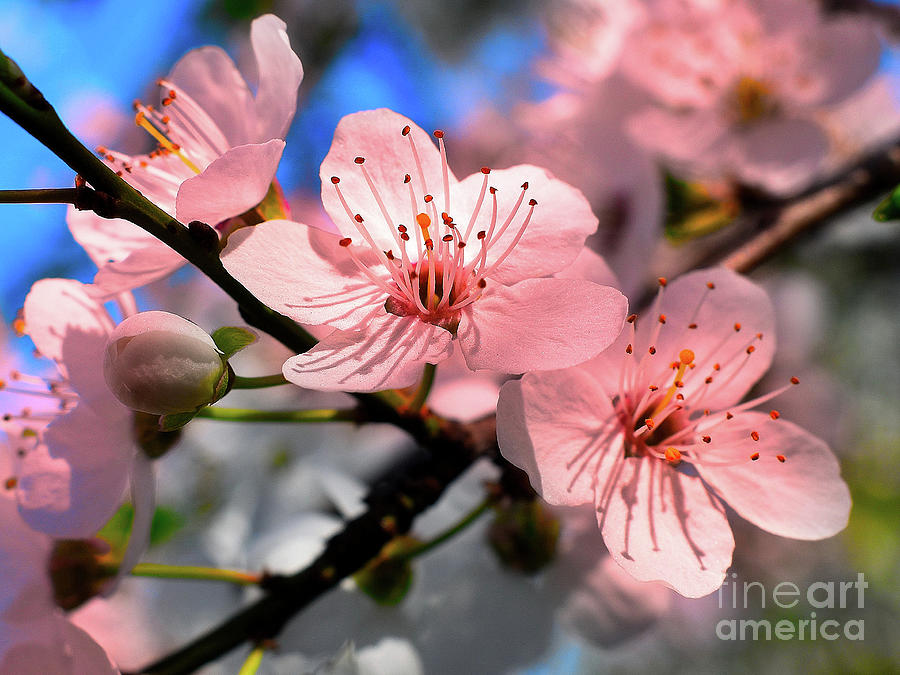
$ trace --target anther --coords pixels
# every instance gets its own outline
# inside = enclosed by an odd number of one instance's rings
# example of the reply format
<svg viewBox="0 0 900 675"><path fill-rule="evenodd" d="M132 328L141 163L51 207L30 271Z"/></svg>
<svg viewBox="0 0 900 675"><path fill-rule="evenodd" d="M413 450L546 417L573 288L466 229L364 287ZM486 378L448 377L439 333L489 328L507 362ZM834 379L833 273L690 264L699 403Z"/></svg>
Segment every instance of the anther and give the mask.
<svg viewBox="0 0 900 675"><path fill-rule="evenodd" d="M333 184L337 184L340 183L340 178L336 176L332 176L331 179L330 179Z"/></svg>
<svg viewBox="0 0 900 675"><path fill-rule="evenodd" d="M453 240L453 235L449 234L447 234L442 237L442 241L447 242L449 242Z"/></svg>
<svg viewBox="0 0 900 675"><path fill-rule="evenodd" d="M707 282L706 287L711 290L715 288L715 284L712 282Z"/></svg>
<svg viewBox="0 0 900 675"><path fill-rule="evenodd" d="M753 440L755 441L759 441L760 436L758 432L756 431L752 431L750 435Z"/></svg>
<svg viewBox="0 0 900 675"><path fill-rule="evenodd" d="M776 420L780 417L780 415L779 411L773 409L773 410L770 411L770 415L771 419Z"/></svg>
<svg viewBox="0 0 900 675"><path fill-rule="evenodd" d="M477 240L481 240L485 239L486 235L486 231L482 230L477 233Z"/></svg>
<svg viewBox="0 0 900 675"><path fill-rule="evenodd" d="M4 485L7 490L13 490L17 485L17 477L11 477L6 480Z"/></svg>
<svg viewBox="0 0 900 675"><path fill-rule="evenodd" d="M665 287L667 284L667 279L664 277L658 277L657 281L660 287Z"/></svg>
<svg viewBox="0 0 900 675"><path fill-rule="evenodd" d="M656 353L656 349L654 346L650 346L648 350L648 352L650 355L654 355Z"/></svg>
<svg viewBox="0 0 900 675"><path fill-rule="evenodd" d="M636 320L637 316L636 314L632 314L627 317L626 321L629 323L634 323Z"/></svg>
<svg viewBox="0 0 900 675"><path fill-rule="evenodd" d="M633 350L632 344L630 342L626 347L625 351L627 354L631 354Z"/></svg>
<svg viewBox="0 0 900 675"><path fill-rule="evenodd" d="M535 206L539 203L534 199L530 199L529 201L529 205L531 206Z"/></svg>
<svg viewBox="0 0 900 675"><path fill-rule="evenodd" d="M755 350L756 349L755 346L751 345L747 347L746 352L748 355L753 353Z"/></svg>
<svg viewBox="0 0 900 675"><path fill-rule="evenodd" d="M444 137L444 132L441 130L435 130L433 133L434 137L440 139Z"/></svg>
<svg viewBox="0 0 900 675"><path fill-rule="evenodd" d="M429 203L433 200L433 196L429 194L426 194L424 197L424 201L425 203Z"/></svg>
<svg viewBox="0 0 900 675"><path fill-rule="evenodd" d="M407 136L410 132L410 127L411 126L408 125L404 126L401 132L403 136Z"/></svg>
<svg viewBox="0 0 900 675"><path fill-rule="evenodd" d="M486 279L483 278L479 279L478 284L479 288L485 288L487 284Z"/></svg>
<svg viewBox="0 0 900 675"><path fill-rule="evenodd" d="M763 333L759 332L756 334L756 338L760 340L763 338Z"/></svg>
<svg viewBox="0 0 900 675"><path fill-rule="evenodd" d="M776 458L779 462L784 463L786 460L785 456L780 454L776 455Z"/></svg>
<svg viewBox="0 0 900 675"><path fill-rule="evenodd" d="M647 418L644 420L645 424L649 430L652 430L655 424L653 419L651 418Z"/></svg>
<svg viewBox="0 0 900 675"><path fill-rule="evenodd" d="M673 447L667 447L664 453L666 461L674 465L676 465L681 462L681 453L677 448Z"/></svg>
<svg viewBox="0 0 900 675"><path fill-rule="evenodd" d="M339 240L339 245L343 247L348 247L352 243L352 239L350 237L346 237Z"/></svg>
<svg viewBox="0 0 900 675"><path fill-rule="evenodd" d="M648 389L651 391L656 391L660 388L656 385L649 385Z"/></svg>
<svg viewBox="0 0 900 675"><path fill-rule="evenodd" d="M659 323L661 324L665 324L666 322L666 317L664 314L660 314L658 318Z"/></svg>
<svg viewBox="0 0 900 675"><path fill-rule="evenodd" d="M490 168L485 166L486 167L481 167L481 173L485 175L486 175L490 174L491 170Z"/></svg>
<svg viewBox="0 0 900 675"><path fill-rule="evenodd" d="M740 323L736 323L735 322L734 327L735 332L739 332L741 329L741 325Z"/></svg>
<svg viewBox="0 0 900 675"><path fill-rule="evenodd" d="M497 193L497 188L493 186L491 186L490 188L489 186L489 191L492 195Z"/></svg>
<svg viewBox="0 0 900 675"><path fill-rule="evenodd" d="M354 162L359 165L360 165L364 164L365 160L365 158L360 156L358 156L354 158Z"/></svg>
<svg viewBox="0 0 900 675"><path fill-rule="evenodd" d="M759 452L755 452L749 456L752 461L756 461L758 460L760 455Z"/></svg>
<svg viewBox="0 0 900 675"><path fill-rule="evenodd" d="M710 384L713 382L713 378L710 376L709 376L705 378L705 382L706 384Z"/></svg>
<svg viewBox="0 0 900 675"><path fill-rule="evenodd" d="M711 442L711 437L708 435L706 435L702 437L702 441L707 444Z"/></svg>
<svg viewBox="0 0 900 675"><path fill-rule="evenodd" d="M798 383L799 385L799 379L796 377L791 377L790 380L791 384L797 385Z"/></svg>
<svg viewBox="0 0 900 675"><path fill-rule="evenodd" d="M354 216L354 220L359 223L362 223L364 219L363 218L361 215L362 214L357 214Z"/></svg>
<svg viewBox="0 0 900 675"><path fill-rule="evenodd" d="M523 190L527 190L529 186L529 184L526 180L521 186L521 187Z"/></svg>
<svg viewBox="0 0 900 675"><path fill-rule="evenodd" d="M730 420L734 417L732 413L728 412L726 414L726 420Z"/></svg>
<svg viewBox="0 0 900 675"><path fill-rule="evenodd" d="M405 174L404 179L404 184L408 184L411 180L411 178L409 174Z"/></svg>
<svg viewBox="0 0 900 675"><path fill-rule="evenodd" d="M696 323L692 323L688 325L688 328L693 330L697 328L697 324Z"/></svg>

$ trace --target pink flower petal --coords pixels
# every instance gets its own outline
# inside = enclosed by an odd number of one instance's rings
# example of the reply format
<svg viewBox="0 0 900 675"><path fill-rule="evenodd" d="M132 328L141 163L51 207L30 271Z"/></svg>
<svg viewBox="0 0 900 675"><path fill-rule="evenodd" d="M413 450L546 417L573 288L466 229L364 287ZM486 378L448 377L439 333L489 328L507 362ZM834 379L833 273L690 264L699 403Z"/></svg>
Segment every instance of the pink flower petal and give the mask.
<svg viewBox="0 0 900 675"><path fill-rule="evenodd" d="M228 218L239 215L261 203L274 177L285 145L282 139L273 139L258 145L244 145L232 148L215 160L201 173L183 182L179 188L176 200L176 217L185 223L195 220L214 225Z"/></svg>
<svg viewBox="0 0 900 675"><path fill-rule="evenodd" d="M387 295L361 273L345 250L339 246L339 236L290 221L268 221L253 227L240 229L231 235L221 258L226 269L267 305L302 323L327 324L340 329L351 329L375 309L383 305ZM368 260L372 257L365 254L364 259Z"/></svg>
<svg viewBox="0 0 900 675"><path fill-rule="evenodd" d="M288 380L301 387L329 391L373 391L410 386L420 377L425 363L436 363L449 357L452 349L451 334L442 328L422 322L414 317L402 317L386 314L372 320L363 331L335 331L308 352L292 357L284 364L283 373Z"/></svg>
<svg viewBox="0 0 900 675"><path fill-rule="evenodd" d="M615 460L617 426L609 400L590 378L576 367L569 370L526 374L521 380L506 382L501 389L497 411L498 443L503 456L528 474L532 486L549 504L574 506L595 502L598 476L602 482L606 480Z"/></svg>
<svg viewBox="0 0 900 675"><path fill-rule="evenodd" d="M655 458L625 458L613 479L614 483L597 502L597 518L605 541L612 557L635 578L644 581L661 581L686 597L699 597L711 593L721 586L731 562L734 543L730 527L721 504L709 494L701 479L673 469Z"/></svg>
<svg viewBox="0 0 900 675"><path fill-rule="evenodd" d="M584 279L599 285L620 288L616 275L603 258L589 248L583 247L572 264L553 275L555 278Z"/></svg>
<svg viewBox="0 0 900 675"><path fill-rule="evenodd" d="M102 218L91 211L79 211L70 205L66 215L66 220L70 231L77 242L83 247L98 268L111 260L122 260L134 251L157 241L152 235L136 225L125 220Z"/></svg>
<svg viewBox="0 0 900 675"><path fill-rule="evenodd" d="M353 162L356 157L365 157L365 167L373 181L394 225L404 224L411 229L415 227L408 187L404 182L404 175L409 174L418 195L431 194L439 212L443 210L442 168L440 153L429 135L409 119L388 109L379 109L351 114L342 118L336 129L332 145L320 168L322 184L322 200L326 210L342 234L361 241L358 230L341 203L331 177L340 177L338 186L343 193L353 214L361 214L377 245L386 250L396 247L396 242L366 181L361 167ZM423 189L410 144L410 138L415 144L427 189ZM410 132L406 138L401 133L405 126L410 126ZM450 171L449 180L451 186L458 181ZM419 202L417 209L424 212L426 205Z"/></svg>
<svg viewBox="0 0 900 675"><path fill-rule="evenodd" d="M252 95L244 79L229 56L221 48L214 46L206 46L190 51L175 64L167 78L185 91L217 125L232 146L266 140L254 138L252 126L254 105Z"/></svg>
<svg viewBox="0 0 900 675"><path fill-rule="evenodd" d="M120 503L133 461L132 415L122 407L119 416L107 414L100 416L84 403L79 403L74 410L58 418L47 427L43 438L53 458L65 461L69 466L68 489L64 491L57 482L61 475L57 464L48 465L46 455L31 453L22 460L21 490L25 496L20 500L20 513L30 526L56 537L79 538L92 536L113 515ZM49 491L43 490L40 480L54 480L54 488ZM31 499L28 495L40 495L50 498L45 501Z"/></svg>
<svg viewBox="0 0 900 675"><path fill-rule="evenodd" d="M527 228L513 251L489 277L508 285L529 278L546 276L563 269L572 263L583 248L585 239L597 229L598 221L584 195L577 189L553 177L545 168L522 164L507 169L491 171L487 185L497 188L498 212L495 233L507 221L523 191L521 186L527 182L528 187L511 223L501 237L492 243L487 256L488 266L503 254L516 236L529 209L529 201L533 199L537 202ZM451 188L451 214L465 234L471 215L475 211L484 178L483 174L477 172ZM492 208L490 194L487 194L479 210L470 238L468 251L476 253L480 248L473 236L479 231L490 231Z"/></svg>
<svg viewBox="0 0 900 675"><path fill-rule="evenodd" d="M732 150L732 165L735 172L742 181L762 188L775 195L790 194L801 189L810 183L822 168L829 149L828 139L823 128L811 120L781 118L757 123L736 138Z"/></svg>
<svg viewBox="0 0 900 675"><path fill-rule="evenodd" d="M85 632L71 623L62 612L57 610L46 615L39 620L16 626L11 630L7 640L0 641L0 672L21 675L47 675L51 673L89 673L93 675L118 675L119 670L114 667L105 651Z"/></svg>
<svg viewBox="0 0 900 675"><path fill-rule="evenodd" d="M185 260L176 252L158 240L148 241L144 247L136 249L121 261L113 262L103 265L95 276L93 286L88 292L99 301L111 300L121 292L142 286L169 275L185 264Z"/></svg>
<svg viewBox="0 0 900 675"><path fill-rule="evenodd" d="M256 123L255 136L250 139L259 142L274 138L284 138L296 111L297 91L303 77L303 69L300 60L291 48L284 21L271 14L266 14L252 21L250 36L256 63L259 80L255 101Z"/></svg>
<svg viewBox="0 0 900 675"><path fill-rule="evenodd" d="M110 596L118 583L138 562L150 543L151 528L156 505L156 482L154 466L152 460L143 453L139 452L135 454L130 476L131 490L131 499L134 509L134 514L131 531L126 550L120 563L115 585L110 585L103 593Z"/></svg>
<svg viewBox="0 0 900 675"><path fill-rule="evenodd" d="M627 300L620 292L612 288L577 279L528 279L510 287L489 285L487 293L464 312L459 328L459 343L470 369L489 369L509 373L564 368L587 360L611 344L621 332L627 308Z"/></svg>
<svg viewBox="0 0 900 675"><path fill-rule="evenodd" d="M712 443L704 449L710 463L699 462L697 468L701 475L738 514L761 528L780 536L808 540L817 540L834 535L846 526L851 505L851 499L847 486L841 477L838 461L823 441L788 421L774 420L767 414L755 412L737 414L732 420L711 430ZM755 431L759 436L759 441L754 441L749 434ZM760 457L755 462L749 458L757 451ZM785 458L784 462L777 460L778 454Z"/></svg>
<svg viewBox="0 0 900 675"><path fill-rule="evenodd" d="M65 279L44 279L35 283L25 300L24 311L26 328L37 348L44 356L56 360L75 391L87 401L105 408L112 396L106 386L102 373L103 354L108 334L113 328L112 322L102 305L88 295L86 286L77 281Z"/></svg>
<svg viewBox="0 0 900 675"><path fill-rule="evenodd" d="M647 381L665 391L673 382L672 361L679 361L680 351L687 349L693 351L695 367L683 377L684 387L680 389L687 402L696 408L716 410L736 404L749 390L769 367L775 347L774 314L771 302L763 289L747 279L724 268L712 268L688 273L667 284L658 312L649 311L639 316L633 348L636 357L646 358L650 347L655 347L654 366L644 368ZM627 329L612 347L591 362L591 371L610 396L619 390L619 376L625 356L625 345L630 341ZM665 324L658 324L660 313L665 317ZM652 335L658 328L658 335L651 341Z"/></svg>

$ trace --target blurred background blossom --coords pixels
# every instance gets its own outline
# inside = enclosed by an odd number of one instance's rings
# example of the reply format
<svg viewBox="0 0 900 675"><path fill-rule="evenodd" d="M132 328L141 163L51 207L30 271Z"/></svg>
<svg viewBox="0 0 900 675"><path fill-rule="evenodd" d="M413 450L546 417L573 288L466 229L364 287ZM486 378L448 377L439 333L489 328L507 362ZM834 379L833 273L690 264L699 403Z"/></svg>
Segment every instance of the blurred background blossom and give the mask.
<svg viewBox="0 0 900 675"><path fill-rule="evenodd" d="M817 1L603 0L416 2L405 0L168 0L139 4L99 0L7 0L0 5L0 45L47 95L80 139L139 153L150 141L133 123L130 105L188 49L207 42L222 45L244 67L253 63L245 40L250 19L269 11L283 18L306 75L278 176L298 221L329 227L318 201L318 170L340 117L358 110L389 106L428 129L444 128L458 174L523 162L543 165L584 192L602 221L590 245L606 257L628 294L637 297L659 267L760 201L802 189L900 136L896 34L879 12L823 14ZM781 413L828 440L841 462L855 502L847 530L824 543L783 540L747 526L734 515L738 580L797 584L867 577L865 641L720 641L714 631L722 618L804 618L776 607L720 608L715 595L693 601L616 576L597 536L592 543L577 514L555 514L562 527L558 563L533 577L504 568L485 541L492 514L414 565L411 591L397 607L378 606L348 582L289 625L264 672L398 672L452 673L739 672L888 672L900 670L896 632L900 624L900 543L895 522L900 506L900 274L898 225L872 222L872 205L862 205L783 251L752 274L771 294L778 312L778 354L763 392L794 374L804 382L776 402ZM367 485L412 450L405 435L388 428L247 426L201 421L192 425L181 448L160 464L159 500L170 526L156 536L148 560L290 570L314 556L329 535L358 510ZM137 667L214 624L253 592L203 583L129 579L113 597L94 600L72 614L73 622L95 637L124 668ZM64 207L3 205L0 237L0 309L7 324L14 319L31 284L42 276L92 280L94 267L65 229ZM70 186L71 171L6 118L0 116L2 189ZM240 321L234 307L203 280L185 270L140 292L140 304L188 315L206 329ZM416 536L433 535L475 506L496 470L479 465L415 525ZM825 82L819 94L778 102L771 95L782 86L762 73L779 48L793 77ZM496 382L458 383L449 376L441 413L462 417L493 395ZM777 115L803 127L809 153L774 166L798 147L794 132L775 146L754 145L755 122ZM343 405L347 399L291 389L264 393L270 407ZM266 373L288 353L268 339L237 363L249 374ZM39 370L27 339L9 338L18 368ZM693 115L709 145L670 132ZM244 651L204 669L209 674L238 672ZM712 63L706 47L682 48L703 34L724 50ZM878 4L832 1L829 9ZM691 74L694 88L671 88Z"/></svg>

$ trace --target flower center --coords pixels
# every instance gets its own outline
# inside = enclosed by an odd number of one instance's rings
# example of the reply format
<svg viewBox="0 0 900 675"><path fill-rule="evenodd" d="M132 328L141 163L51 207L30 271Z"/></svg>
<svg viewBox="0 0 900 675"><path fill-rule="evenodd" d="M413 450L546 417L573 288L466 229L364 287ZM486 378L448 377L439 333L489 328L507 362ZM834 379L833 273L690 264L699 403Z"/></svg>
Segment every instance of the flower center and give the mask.
<svg viewBox="0 0 900 675"><path fill-rule="evenodd" d="M772 88L765 81L747 76L741 76L736 83L732 92L732 112L740 124L749 124L771 115L777 110L777 105Z"/></svg>
<svg viewBox="0 0 900 675"><path fill-rule="evenodd" d="M439 214L425 177L410 127L406 125L400 134L409 140L411 162L416 181L409 172L402 177L408 188L412 220L416 223L411 232L404 224L396 224L365 164L365 157L356 157L353 162L360 169L397 247L384 250L377 244L362 216L352 210L340 186L340 177L332 177L331 182L351 224L360 235L377 262L357 254L351 236L340 239L340 244L370 281L387 293L385 311L400 316L416 316L424 322L439 326L455 334L464 308L481 298L488 284L487 279L511 254L527 228L537 203L534 199L529 200L527 210L523 208L524 196L529 187L527 181L521 185L521 191L506 217L500 220L496 187L489 186L490 168L482 167L483 180L479 196L464 228L458 226L451 214L449 174L442 131L435 131L441 155L444 201L444 210ZM488 200L491 212L488 228L474 232L476 220ZM524 214L512 238L504 236L523 210ZM474 233L478 247L466 245ZM495 256L491 250L500 247L502 252ZM473 250L474 254L467 260L467 254Z"/></svg>

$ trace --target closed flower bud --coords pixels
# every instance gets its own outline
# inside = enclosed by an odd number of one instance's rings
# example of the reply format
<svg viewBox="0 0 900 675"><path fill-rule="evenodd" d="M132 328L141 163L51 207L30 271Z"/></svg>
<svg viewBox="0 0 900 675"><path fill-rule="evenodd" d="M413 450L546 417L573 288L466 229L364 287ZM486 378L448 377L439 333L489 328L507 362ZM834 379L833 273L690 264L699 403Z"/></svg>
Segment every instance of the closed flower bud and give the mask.
<svg viewBox="0 0 900 675"><path fill-rule="evenodd" d="M125 405L135 410L160 415L190 412L214 401L218 385L226 373L227 363L210 336L195 324L176 315L161 311L148 311L131 316L118 325L110 335L106 348L104 362L104 374L106 382L113 394Z"/></svg>

